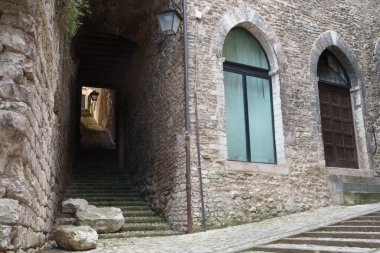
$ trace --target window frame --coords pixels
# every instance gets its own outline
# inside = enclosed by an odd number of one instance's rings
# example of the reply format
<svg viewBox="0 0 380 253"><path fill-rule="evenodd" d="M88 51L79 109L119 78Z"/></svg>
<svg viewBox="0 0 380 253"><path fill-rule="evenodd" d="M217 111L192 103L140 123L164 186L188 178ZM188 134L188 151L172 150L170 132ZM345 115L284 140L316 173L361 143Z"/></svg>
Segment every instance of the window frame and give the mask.
<svg viewBox="0 0 380 253"><path fill-rule="evenodd" d="M228 159L228 153L227 156L227 160L231 161L235 161L251 163L270 164L278 165L276 142L275 124L274 115L273 96L272 83L272 79L268 72L271 70L234 62L225 60L223 64L223 71L237 74L241 75L242 79L243 88L244 110L244 123L245 127L246 147L246 151L247 161ZM252 161L251 152L251 143L250 138L249 119L248 104L247 83L247 76L251 76L254 77L268 80L269 84L270 94L270 99L272 116L272 120L273 148L273 153L274 159L273 163L269 163L263 162ZM268 60L266 53L265 55L267 62Z"/></svg>

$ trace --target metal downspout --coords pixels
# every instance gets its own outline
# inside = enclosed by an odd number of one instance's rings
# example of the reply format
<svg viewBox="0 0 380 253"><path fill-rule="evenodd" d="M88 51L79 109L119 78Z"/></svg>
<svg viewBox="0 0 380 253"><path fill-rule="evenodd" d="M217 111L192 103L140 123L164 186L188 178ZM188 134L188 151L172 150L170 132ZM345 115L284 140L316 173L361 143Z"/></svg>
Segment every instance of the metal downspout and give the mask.
<svg viewBox="0 0 380 253"><path fill-rule="evenodd" d="M206 231L206 224L204 196L203 186L201 161L200 146L199 123L198 104L197 88L198 86L198 59L196 54L195 56L195 83L194 92L195 114L195 122L196 136L197 158L197 166L199 178L200 195L201 205L202 219L202 223L203 231ZM195 48L195 52L198 52L197 48L198 38L198 27L200 19L196 18L196 31Z"/></svg>
<svg viewBox="0 0 380 253"><path fill-rule="evenodd" d="M190 124L189 101L189 73L188 68L189 70L188 61L188 43L187 20L187 5L186 0L182 0L183 20L184 57L184 83L185 105L185 141L186 163L186 180L187 214L187 232L192 234L193 229L193 225L191 195L191 185L190 152L190 137L189 133L190 129Z"/></svg>

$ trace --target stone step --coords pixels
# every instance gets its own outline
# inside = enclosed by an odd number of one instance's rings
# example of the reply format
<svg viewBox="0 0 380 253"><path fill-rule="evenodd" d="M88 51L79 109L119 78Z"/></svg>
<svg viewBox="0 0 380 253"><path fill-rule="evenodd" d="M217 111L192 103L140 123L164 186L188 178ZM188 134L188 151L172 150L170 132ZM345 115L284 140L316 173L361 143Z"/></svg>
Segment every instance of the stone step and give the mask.
<svg viewBox="0 0 380 253"><path fill-rule="evenodd" d="M86 184L88 185L80 184L72 184L68 186L68 189L79 189L77 190L84 189L92 189L90 190L97 189L118 189L136 191L136 189L127 185L120 185L113 183L115 184L99 184L93 183L95 184Z"/></svg>
<svg viewBox="0 0 380 253"><path fill-rule="evenodd" d="M107 174L99 170L92 171L83 170L75 175L65 193L65 198L81 198L85 199L92 205L99 207L118 207L122 210L125 220L125 224L122 230L118 233L107 234L99 235L99 237L104 239L111 238L145 237L148 236L161 236L177 234L181 234L181 232L172 230L170 226L164 218L156 214L141 197L125 175L115 176L111 174ZM75 222L75 217L71 216L65 216L57 220L58 223L71 224Z"/></svg>
<svg viewBox="0 0 380 253"><path fill-rule="evenodd" d="M75 224L75 218L57 218L55 222L57 226L58 225L71 225Z"/></svg>
<svg viewBox="0 0 380 253"><path fill-rule="evenodd" d="M96 197L86 197L85 199L89 202L114 202L116 203L126 201L142 201L141 197L137 196L127 196L115 197L117 196L111 197L98 196Z"/></svg>
<svg viewBox="0 0 380 253"><path fill-rule="evenodd" d="M166 222L162 217L158 216L153 216L141 217L135 216L137 217L129 217L125 218L125 222L128 223L166 223Z"/></svg>
<svg viewBox="0 0 380 253"><path fill-rule="evenodd" d="M94 205L98 207L106 206L111 207L128 206L147 206L147 203L141 200L138 200L134 201L110 201L106 202L102 201L89 201L89 204Z"/></svg>
<svg viewBox="0 0 380 253"><path fill-rule="evenodd" d="M131 217L142 216L146 217L151 216L156 216L157 214L151 210L142 210L144 211L136 210L132 210L134 211L126 210L128 211L123 211L123 215L126 217Z"/></svg>
<svg viewBox="0 0 380 253"><path fill-rule="evenodd" d="M152 210L149 206L145 205L147 206L118 206L118 208L119 208L123 211L152 211Z"/></svg>
<svg viewBox="0 0 380 253"><path fill-rule="evenodd" d="M111 184L126 186L132 187L130 186L132 185L124 180L119 180L113 179L115 180L102 180L104 181L96 180L86 180L85 182L77 181L72 181L70 184L70 186L75 185L81 186L85 185L88 186L88 185L92 186L97 184L102 185L113 185Z"/></svg>
<svg viewBox="0 0 380 253"><path fill-rule="evenodd" d="M248 250L250 251L243 251L239 253L277 253L272 251L271 252L269 251L254 251Z"/></svg>
<svg viewBox="0 0 380 253"><path fill-rule="evenodd" d="M96 172L92 172L91 175L87 175L85 174L89 172L82 172L81 174L77 173L71 176L72 181L84 181L94 179L100 180L111 179L123 179L127 181L130 181L128 176L127 175L113 172L113 174L111 173L103 173L100 171Z"/></svg>
<svg viewBox="0 0 380 253"><path fill-rule="evenodd" d="M95 197L103 198L104 197L140 197L141 200L141 196L134 192L121 192L117 193L113 192L99 193L79 193L71 192L73 193L68 192L63 196L67 197L76 198L83 198L83 199Z"/></svg>
<svg viewBox="0 0 380 253"><path fill-rule="evenodd" d="M67 191L66 196L70 196L70 194L113 194L111 193L120 194L126 193L124 194L134 194L137 192L134 190L116 189L88 189L85 188L81 189L67 189Z"/></svg>
<svg viewBox="0 0 380 253"><path fill-rule="evenodd" d="M371 239L339 238L321 238L299 237L294 237L292 238L287 238L277 241L278 243L287 244L306 244L330 246L346 247L369 248L376 248L380 247L380 240L375 239Z"/></svg>
<svg viewBox="0 0 380 253"><path fill-rule="evenodd" d="M169 225L165 223L127 223L123 226L122 231L152 231L169 230L171 229Z"/></svg>
<svg viewBox="0 0 380 253"><path fill-rule="evenodd" d="M336 252L343 253L362 253L367 252L371 250L371 248L358 248L354 247L350 248L345 247L327 246L315 245L311 245L285 244L266 244L268 245L255 247L249 250L257 251L272 252L299 253L317 253L315 252L322 253L338 253Z"/></svg>
<svg viewBox="0 0 380 253"><path fill-rule="evenodd" d="M353 226L380 226L380 221L366 220L353 220L349 221L345 221L338 224L340 225ZM338 225L337 223L336 225Z"/></svg>
<svg viewBox="0 0 380 253"><path fill-rule="evenodd" d="M367 220L376 221L380 221L380 215L364 215L366 216L361 216L354 219L351 220Z"/></svg>
<svg viewBox="0 0 380 253"><path fill-rule="evenodd" d="M163 224L161 223L166 224L166 222L162 217L158 216L138 216L134 217L124 217L125 219L126 224L132 224L149 223L149 224L153 223L158 224L158 223ZM67 222L74 223L75 221L75 216L73 217L61 217L57 218L57 222L58 220L62 220L63 222Z"/></svg>
<svg viewBox="0 0 380 253"><path fill-rule="evenodd" d="M330 232L326 231L320 231L316 232L306 232L296 236L310 237L317 238L349 238L368 239L380 239L380 232L355 232L335 231Z"/></svg>
<svg viewBox="0 0 380 253"><path fill-rule="evenodd" d="M335 225L331 225L333 226L329 226L321 228L319 231L338 231L355 232L380 232L380 226L353 226Z"/></svg>
<svg viewBox="0 0 380 253"><path fill-rule="evenodd" d="M85 188L68 188L67 191L69 193L100 193L98 194L105 193L136 193L136 190L132 189L113 188L109 187L110 188L99 188L101 187L95 188L87 188L83 187Z"/></svg>
<svg viewBox="0 0 380 253"><path fill-rule="evenodd" d="M63 213L59 212L61 213L58 213L57 217L60 218L71 218L75 217L75 214L71 214Z"/></svg>
<svg viewBox="0 0 380 253"><path fill-rule="evenodd" d="M112 239L121 238L140 237L161 236L176 235L182 234L182 232L181 232L173 230L163 230L161 231L132 231L116 233L104 234L99 234L99 239Z"/></svg>

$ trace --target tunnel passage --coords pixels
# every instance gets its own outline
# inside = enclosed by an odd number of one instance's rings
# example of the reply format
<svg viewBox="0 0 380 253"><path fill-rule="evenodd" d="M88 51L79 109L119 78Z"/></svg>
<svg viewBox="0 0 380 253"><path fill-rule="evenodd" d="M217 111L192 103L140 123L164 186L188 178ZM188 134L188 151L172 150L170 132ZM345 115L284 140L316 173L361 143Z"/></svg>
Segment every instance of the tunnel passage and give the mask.
<svg viewBox="0 0 380 253"><path fill-rule="evenodd" d="M84 19L83 24L73 42L73 46L78 63L77 67L75 112L76 116L76 158L74 162L73 175L80 174L83 180L97 173L107 172L108 176L124 178L140 193L151 208L168 220L171 225L179 229L186 229L186 194L184 186L186 181L184 171L185 167L184 138L183 132L184 122L183 65L183 48L180 35L169 38L160 44L155 43L155 39L159 28L155 17L162 7L161 1L148 2L112 0L91 0L91 15ZM114 90L114 95L112 99L115 106L115 131L114 135L115 149L81 149L80 138L82 87L90 87L94 90ZM102 171L92 169L100 165L106 169Z"/></svg>
<svg viewBox="0 0 380 253"><path fill-rule="evenodd" d="M80 32L76 38L75 53L79 60L79 64L77 76L78 94L82 100L82 93L83 87L88 86L96 88L100 91L110 89L114 91L112 96L108 96L107 100L112 100L107 102L113 104L114 108L112 118L113 116L115 130L113 136L115 148L113 157L117 159L119 169L124 168L124 118L120 115L122 111L124 96L124 90L121 84L125 79L131 58L135 48L135 44L119 36L105 33L89 32ZM84 146L80 144L86 136L79 132L77 145L83 149ZM83 122L80 112L78 116L78 131L80 131L81 120ZM79 150L79 159L84 150ZM98 110L104 110L101 106Z"/></svg>

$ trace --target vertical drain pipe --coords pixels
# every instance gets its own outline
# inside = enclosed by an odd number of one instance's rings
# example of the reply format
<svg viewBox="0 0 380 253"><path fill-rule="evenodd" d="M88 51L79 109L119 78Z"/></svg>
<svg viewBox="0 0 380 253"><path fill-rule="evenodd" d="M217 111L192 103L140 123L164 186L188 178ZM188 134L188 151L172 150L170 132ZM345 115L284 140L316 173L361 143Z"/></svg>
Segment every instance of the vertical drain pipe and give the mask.
<svg viewBox="0 0 380 253"><path fill-rule="evenodd" d="M195 113L195 122L196 136L197 158L197 167L199 176L200 198L201 202L202 222L203 231L206 231L206 219L204 197L203 185L202 176L202 168L201 163L200 146L199 125L198 103L197 91L198 83L198 58L196 54L195 57L195 84L194 91ZM195 48L195 52L199 52L197 51L198 35L198 24L200 21L200 17L196 17L196 29Z"/></svg>
<svg viewBox="0 0 380 253"><path fill-rule="evenodd" d="M186 163L186 184L187 206L187 232L192 234L193 228L192 212L191 193L191 180L190 157L190 133L189 135L190 128L190 124L189 101L189 73L188 68L189 70L188 63L188 43L187 20L187 5L186 0L182 0L183 20L183 29L184 37L183 35L184 43L184 82L185 104L185 141Z"/></svg>

